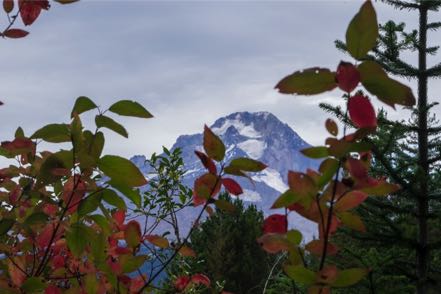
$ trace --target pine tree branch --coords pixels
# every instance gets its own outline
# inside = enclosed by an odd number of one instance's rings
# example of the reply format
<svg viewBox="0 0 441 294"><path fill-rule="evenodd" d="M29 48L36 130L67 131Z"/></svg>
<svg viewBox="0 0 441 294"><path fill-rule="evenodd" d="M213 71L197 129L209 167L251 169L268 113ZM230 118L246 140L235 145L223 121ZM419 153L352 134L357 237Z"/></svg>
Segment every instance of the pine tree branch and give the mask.
<svg viewBox="0 0 441 294"><path fill-rule="evenodd" d="M402 188L408 191L412 194L416 194L414 190L400 175L399 171L395 170L390 163L385 157L383 153L379 150L372 140L368 139L366 139L367 142L372 144L372 152L373 152L375 156L385 168L389 174L392 179L397 183L401 185Z"/></svg>
<svg viewBox="0 0 441 294"><path fill-rule="evenodd" d="M433 77L437 78L441 77L441 63L440 63L436 65L428 69L427 69L426 73L427 77Z"/></svg>
<svg viewBox="0 0 441 294"><path fill-rule="evenodd" d="M440 28L441 28L441 22L431 22L433 23L429 23L427 26L427 29L430 30L436 31L437 30Z"/></svg>
<svg viewBox="0 0 441 294"><path fill-rule="evenodd" d="M419 7L421 6L415 3L411 3L399 0L380 0L400 10L406 9L409 10L413 10L421 8Z"/></svg>

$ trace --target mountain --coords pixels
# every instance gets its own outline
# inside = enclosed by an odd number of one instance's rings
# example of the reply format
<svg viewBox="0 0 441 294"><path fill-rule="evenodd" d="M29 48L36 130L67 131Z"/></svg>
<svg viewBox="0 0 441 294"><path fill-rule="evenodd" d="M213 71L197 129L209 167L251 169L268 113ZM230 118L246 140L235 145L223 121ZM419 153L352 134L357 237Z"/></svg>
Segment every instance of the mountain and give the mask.
<svg viewBox="0 0 441 294"><path fill-rule="evenodd" d="M317 168L319 162L305 157L299 151L309 146L295 131L272 114L268 112L238 112L218 119L210 128L222 139L226 147L226 153L225 160L228 161L236 157L247 157L258 160L268 165L268 168L261 172L253 175L254 185L245 179L237 179L243 188L245 193L239 196L246 203L251 203L263 210L265 215L276 213L283 213L283 210L269 210L276 198L288 189L287 182L287 174L289 170L304 171L308 168ZM195 149L202 151L203 134L199 134L185 135L178 137L171 150L178 148L182 149L182 155L185 165L186 172L184 180L184 184L192 187L195 179L206 171L194 153ZM292 211L289 216L289 224L302 232L306 240L310 240L317 235L317 225ZM145 164L146 157L138 155L131 159L144 173L148 173L150 167ZM197 212L192 215L186 214L181 216L184 222L189 226L196 216Z"/></svg>

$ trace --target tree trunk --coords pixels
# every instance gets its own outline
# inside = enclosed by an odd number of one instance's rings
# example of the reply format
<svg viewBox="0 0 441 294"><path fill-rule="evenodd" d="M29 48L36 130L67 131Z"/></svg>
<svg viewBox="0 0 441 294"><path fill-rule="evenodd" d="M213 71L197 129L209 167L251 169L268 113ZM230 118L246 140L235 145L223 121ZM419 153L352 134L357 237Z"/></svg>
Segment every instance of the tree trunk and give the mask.
<svg viewBox="0 0 441 294"><path fill-rule="evenodd" d="M428 80L426 71L427 67L426 61L427 35L427 17L428 11L422 0L419 10L419 17L418 66L419 70L418 83L418 123L419 127L418 136L419 162L420 172L418 176L419 180L418 211L418 229L417 263L417 278L418 276L417 291L418 294L423 294L427 293L427 276L429 260L428 237L427 215L428 213L428 183L429 177L428 150L428 136L427 123L428 117L427 84Z"/></svg>

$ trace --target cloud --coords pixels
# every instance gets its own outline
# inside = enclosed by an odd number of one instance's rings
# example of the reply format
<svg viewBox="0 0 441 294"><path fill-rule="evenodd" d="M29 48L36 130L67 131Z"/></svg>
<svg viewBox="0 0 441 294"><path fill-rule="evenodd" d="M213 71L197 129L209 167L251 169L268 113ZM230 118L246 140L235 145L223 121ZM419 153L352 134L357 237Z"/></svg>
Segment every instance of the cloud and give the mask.
<svg viewBox="0 0 441 294"><path fill-rule="evenodd" d="M140 102L156 116L152 120L117 118L127 126L130 136L129 140L109 133L106 152L126 155L147 154L161 150L162 145L171 146L179 135L202 131L204 123L211 124L219 117L237 111L270 111L289 124L310 143L321 143L325 135L323 124L327 115L316 106L322 101L341 103L338 91L315 97L298 97L279 95L273 88L277 81L296 70L316 65L335 68L339 60L349 58L336 50L332 44L335 39L342 38L350 18L358 9L359 3L353 1L166 1L84 1L71 6L59 6L55 5L30 28L31 34L24 40L3 40L1 60L3 72L0 96L6 104L1 108L0 131L3 140L9 139L19 124L29 133L47 123L67 121L75 98L81 95L89 96L104 108L119 99L133 99ZM410 26L416 25L415 15L401 14L379 3L378 14L381 21L398 16L411 21ZM93 126L93 114L83 117L88 126Z"/></svg>

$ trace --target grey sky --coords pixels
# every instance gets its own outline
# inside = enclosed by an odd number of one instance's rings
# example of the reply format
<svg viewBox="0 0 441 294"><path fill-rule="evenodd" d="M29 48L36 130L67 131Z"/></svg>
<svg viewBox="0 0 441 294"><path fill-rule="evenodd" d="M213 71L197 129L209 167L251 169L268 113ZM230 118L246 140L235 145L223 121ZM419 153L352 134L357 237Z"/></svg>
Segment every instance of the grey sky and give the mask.
<svg viewBox="0 0 441 294"><path fill-rule="evenodd" d="M89 96L104 108L119 99L132 99L140 102L156 116L150 120L120 118L130 134L129 140L109 133L106 152L128 156L160 151L162 145L170 146L180 134L201 132L204 123L211 124L217 118L236 111L270 111L289 124L309 143L322 143L325 134L323 124L326 116L317 106L320 101L338 102L339 91L316 97L291 97L277 94L273 88L277 81L295 70L316 65L335 68L340 59L352 60L337 51L332 44L335 39L343 38L348 23L361 5L360 1L152 1L82 1L70 6L53 5L50 11L42 14L35 24L29 28L31 34L23 40L2 40L2 85L0 97L6 104L1 108L0 125L1 140L11 139L15 128L20 124L28 134L46 123L66 122L75 98L81 95ZM392 18L407 21L411 27L417 20L414 13L395 11L381 4L375 3L380 22ZM84 116L84 121L93 121L93 116Z"/></svg>

